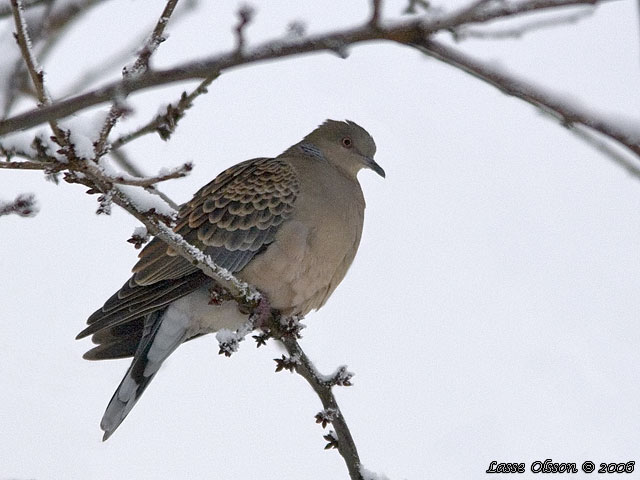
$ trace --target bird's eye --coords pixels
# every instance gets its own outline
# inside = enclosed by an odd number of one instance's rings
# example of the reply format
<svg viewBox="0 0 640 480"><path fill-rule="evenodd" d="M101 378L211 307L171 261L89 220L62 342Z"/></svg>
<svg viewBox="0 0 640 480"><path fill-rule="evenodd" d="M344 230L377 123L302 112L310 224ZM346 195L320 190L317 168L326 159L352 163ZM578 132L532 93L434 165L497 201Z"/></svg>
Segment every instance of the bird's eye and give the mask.
<svg viewBox="0 0 640 480"><path fill-rule="evenodd" d="M342 145L346 148L351 148L353 144L352 139L349 137L344 137L342 140Z"/></svg>

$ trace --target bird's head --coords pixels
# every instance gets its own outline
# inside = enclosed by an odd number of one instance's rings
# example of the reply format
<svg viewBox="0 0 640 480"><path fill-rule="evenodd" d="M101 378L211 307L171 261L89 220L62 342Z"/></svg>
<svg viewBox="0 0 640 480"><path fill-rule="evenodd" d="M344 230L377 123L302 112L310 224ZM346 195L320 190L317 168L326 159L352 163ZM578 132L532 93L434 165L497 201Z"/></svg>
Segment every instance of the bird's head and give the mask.
<svg viewBox="0 0 640 480"><path fill-rule="evenodd" d="M304 138L300 145L300 148L317 149L322 156L335 166L351 176L355 177L360 169L369 168L385 178L385 172L379 164L375 162L374 158L376 147L374 140L367 131L352 121L343 121L327 120Z"/></svg>

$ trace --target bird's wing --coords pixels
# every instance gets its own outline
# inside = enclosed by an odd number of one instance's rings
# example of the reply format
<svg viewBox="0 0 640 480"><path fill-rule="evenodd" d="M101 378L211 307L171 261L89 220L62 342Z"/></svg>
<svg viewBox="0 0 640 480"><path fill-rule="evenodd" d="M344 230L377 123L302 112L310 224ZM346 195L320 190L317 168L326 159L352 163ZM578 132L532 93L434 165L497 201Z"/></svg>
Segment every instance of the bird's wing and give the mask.
<svg viewBox="0 0 640 480"><path fill-rule="evenodd" d="M299 190L298 176L286 158L257 158L238 164L226 170L197 192L192 199L181 207L174 230L190 243L204 251L218 265L232 272L239 271L254 257L272 243L281 224L291 216ZM156 237L139 255L140 259L133 269L134 274L125 285L88 319L88 326L77 337L81 338L93 334L95 343L104 344L121 342L122 338L131 338L132 332L121 326L126 323L136 325L139 332L142 324L139 318L166 307L171 302L189 293L208 281L208 277ZM118 356L133 355L130 348ZM89 351L86 358L94 358ZM103 355L97 358L108 358Z"/></svg>

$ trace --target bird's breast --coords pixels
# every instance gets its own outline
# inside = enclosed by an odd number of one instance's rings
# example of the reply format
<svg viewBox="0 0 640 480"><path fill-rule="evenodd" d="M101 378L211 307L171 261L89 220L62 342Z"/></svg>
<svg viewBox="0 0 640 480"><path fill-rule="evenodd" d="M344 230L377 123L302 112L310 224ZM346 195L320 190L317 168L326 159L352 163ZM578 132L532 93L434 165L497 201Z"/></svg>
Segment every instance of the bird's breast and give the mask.
<svg viewBox="0 0 640 480"><path fill-rule="evenodd" d="M314 185L302 188L291 219L282 224L276 235L275 240L263 253L255 257L239 275L244 280L254 285L268 296L272 306L287 314L305 314L322 306L344 277L353 260L359 244L363 225L364 204L359 186L356 182L354 192L352 187L334 189L335 185Z"/></svg>

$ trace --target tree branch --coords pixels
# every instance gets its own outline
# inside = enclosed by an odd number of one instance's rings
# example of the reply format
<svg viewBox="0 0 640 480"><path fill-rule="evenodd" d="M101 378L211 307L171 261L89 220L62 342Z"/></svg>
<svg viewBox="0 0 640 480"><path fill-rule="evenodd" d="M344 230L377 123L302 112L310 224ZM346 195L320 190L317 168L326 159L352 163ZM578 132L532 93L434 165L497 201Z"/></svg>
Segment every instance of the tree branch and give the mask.
<svg viewBox="0 0 640 480"><path fill-rule="evenodd" d="M167 140L175 130L180 119L182 119L186 110L190 109L196 97L207 92L207 88L219 75L213 75L202 81L189 95L185 91L177 103L168 105L164 114L159 114L147 123L130 133L123 135L111 143L111 151L116 150L130 142L142 136L153 132L157 132L163 140Z"/></svg>
<svg viewBox="0 0 640 480"><path fill-rule="evenodd" d="M571 128L576 124L590 128L614 141L633 152L636 156L640 156L640 132L636 133L637 138L617 125L600 118L576 105L571 104L554 94L544 90L520 79L513 75L497 69L481 62L456 49L434 40L424 39L420 42L411 44L415 48L424 53L459 69L497 88L505 94L521 99L557 119L564 127Z"/></svg>
<svg viewBox="0 0 640 480"><path fill-rule="evenodd" d="M85 177L73 179L72 182L86 185L109 196L113 202L122 207L145 225L149 233L160 238L172 249L217 282L221 287L228 291L231 296L238 304L247 306L251 309L255 309L262 296L255 288L238 279L227 270L215 265L210 256L205 254L198 248L190 244L165 223L164 217L153 209L146 209L138 205L125 193L111 182L98 166L90 162L78 162L77 169Z"/></svg>
<svg viewBox="0 0 640 480"><path fill-rule="evenodd" d="M33 84L40 102L43 106L47 106L51 105L51 99L46 90L44 83L44 74L41 68L37 64L32 49L32 45L28 33L26 22L24 18L24 8L21 0L11 0L14 20L16 28L16 32L15 37L19 46ZM52 118L48 120L55 135L61 140L64 136L56 124L55 119Z"/></svg>
<svg viewBox="0 0 640 480"><path fill-rule="evenodd" d="M154 28L149 38L142 49L137 59L132 67L125 67L124 72L124 76L135 76L145 73L149 68L149 62L151 57L161 43L165 41L164 31L170 19L177 4L178 0L168 0L163 11Z"/></svg>
<svg viewBox="0 0 640 480"><path fill-rule="evenodd" d="M193 165L189 162L188 162L172 170L165 173L161 173L155 176L145 177L138 177L140 178L120 175L121 176L109 177L105 176L105 179L115 184L144 187L150 187L158 183L172 179L183 178L193 169Z"/></svg>
<svg viewBox="0 0 640 480"><path fill-rule="evenodd" d="M385 26L380 25L374 29L368 24L352 29L348 29L295 41L278 39L246 51L239 57L235 49L230 52L183 64L167 70L150 71L136 78L122 79L81 95L76 96L41 109L28 111L0 122L0 135L19 130L33 127L43 122L67 116L79 110L108 101L141 90L191 79L203 79L237 67L264 61L322 51L337 52L347 46L374 40L384 40L397 42L403 44L418 43L438 31L449 30L464 24L488 22L487 21L567 6L601 3L606 0L534 0L515 4L498 2L490 8L477 9L461 19L454 16L412 19Z"/></svg>
<svg viewBox="0 0 640 480"><path fill-rule="evenodd" d="M339 368L333 376L325 377L318 372L297 341L294 335L283 333L280 326L278 337L284 345L291 359L295 359L294 364L295 371L307 381L321 401L323 406L323 413L328 414L328 418L334 427L337 438L337 445L330 443L327 448L336 447L346 463L351 480L362 480L361 463L356 446L343 414L332 392L332 385L350 385L351 374L343 367Z"/></svg>
<svg viewBox="0 0 640 480"><path fill-rule="evenodd" d="M517 27L498 30L485 30L470 28L461 28L452 30L452 34L455 41L460 41L468 39L500 40L503 39L517 39L522 37L528 33L542 29L564 25L575 24L593 14L594 10L589 9L572 14L546 19L535 20Z"/></svg>
<svg viewBox="0 0 640 480"><path fill-rule="evenodd" d="M26 9L44 3L53 3L53 0L23 0L23 8ZM13 11L12 6L8 5L0 5L0 18L1 18L13 15Z"/></svg>
<svg viewBox="0 0 640 480"><path fill-rule="evenodd" d="M163 35L166 26L177 4L178 0L168 0L163 11L154 28L151 35L140 52L138 57L133 66L123 68L123 79L138 77L148 71L150 58L157 48L165 39ZM99 136L98 140L95 145L95 149L96 155L100 156L105 153L105 146L111 131L120 117L127 111L118 105L119 101L116 100L111 107Z"/></svg>

